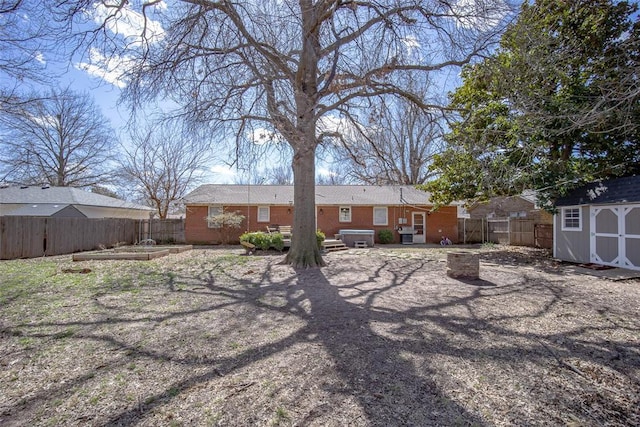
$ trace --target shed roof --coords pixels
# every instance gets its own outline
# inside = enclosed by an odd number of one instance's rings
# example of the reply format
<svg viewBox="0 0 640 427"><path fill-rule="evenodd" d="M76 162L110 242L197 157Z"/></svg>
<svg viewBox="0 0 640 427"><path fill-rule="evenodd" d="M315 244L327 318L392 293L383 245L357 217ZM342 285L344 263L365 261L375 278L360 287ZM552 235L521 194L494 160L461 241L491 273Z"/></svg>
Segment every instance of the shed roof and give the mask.
<svg viewBox="0 0 640 427"><path fill-rule="evenodd" d="M565 196L560 198L555 202L556 206L572 206L598 204L623 203L627 203L640 202L640 176L631 176L594 182L577 188L573 190Z"/></svg>
<svg viewBox="0 0 640 427"><path fill-rule="evenodd" d="M78 205L102 207L149 211L154 210L149 207L102 195L85 191L78 188L68 187L39 187L38 186L25 188L17 187L10 187L0 188L0 204L27 204L31 205L36 204L59 205Z"/></svg>
<svg viewBox="0 0 640 427"><path fill-rule="evenodd" d="M409 204L414 205L430 205L429 193L417 189L410 185L402 186L343 185L317 185L316 189L315 200L316 205L360 205L364 206ZM199 187L184 197L185 204L260 205L288 205L293 202L293 185L237 185L207 184Z"/></svg>

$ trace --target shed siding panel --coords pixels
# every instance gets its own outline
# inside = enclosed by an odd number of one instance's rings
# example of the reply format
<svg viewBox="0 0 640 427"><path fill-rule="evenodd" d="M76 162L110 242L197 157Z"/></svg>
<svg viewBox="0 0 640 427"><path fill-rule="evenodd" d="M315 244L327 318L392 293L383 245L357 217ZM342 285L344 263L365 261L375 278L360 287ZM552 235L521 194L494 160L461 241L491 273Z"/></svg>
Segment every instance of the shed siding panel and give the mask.
<svg viewBox="0 0 640 427"><path fill-rule="evenodd" d="M597 214L598 218L595 229L596 233L605 233L618 234L618 215L611 210L607 209L603 209Z"/></svg>
<svg viewBox="0 0 640 427"><path fill-rule="evenodd" d="M597 253L601 260L606 263L613 263L618 257L619 253L619 249L618 244L619 240L618 237L598 236L596 240Z"/></svg>
<svg viewBox="0 0 640 427"><path fill-rule="evenodd" d="M625 230L626 234L640 235L640 206L639 206L632 209L626 214L625 219Z"/></svg>
<svg viewBox="0 0 640 427"><path fill-rule="evenodd" d="M590 224L589 207L581 207L582 223L582 231L562 231L562 215L556 215L556 221L555 225L557 242L555 242L556 248L555 256L559 259L572 262L586 263L590 262L590 235L589 237Z"/></svg>
<svg viewBox="0 0 640 427"><path fill-rule="evenodd" d="M626 239L625 244L626 257L632 264L634 266L640 267L640 239Z"/></svg>

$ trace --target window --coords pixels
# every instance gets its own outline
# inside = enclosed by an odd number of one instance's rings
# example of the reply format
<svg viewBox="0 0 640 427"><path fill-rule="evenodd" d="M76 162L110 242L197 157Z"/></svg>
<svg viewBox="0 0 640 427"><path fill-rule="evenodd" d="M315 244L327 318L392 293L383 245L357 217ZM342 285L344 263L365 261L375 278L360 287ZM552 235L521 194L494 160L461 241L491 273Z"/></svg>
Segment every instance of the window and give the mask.
<svg viewBox="0 0 640 427"><path fill-rule="evenodd" d="M257 221L260 222L269 222L270 220L270 210L269 206L259 206L258 209L258 214Z"/></svg>
<svg viewBox="0 0 640 427"><path fill-rule="evenodd" d="M221 206L208 206L208 217L212 217L217 215L221 215L223 212L223 207ZM219 228L222 226L219 224L217 224L211 221L208 221L208 228Z"/></svg>
<svg viewBox="0 0 640 427"><path fill-rule="evenodd" d="M388 225L388 211L387 207L374 207L373 210L373 225Z"/></svg>
<svg viewBox="0 0 640 427"><path fill-rule="evenodd" d="M582 227L581 214L581 208L562 208L562 227L561 227L563 231L581 231Z"/></svg>
<svg viewBox="0 0 640 427"><path fill-rule="evenodd" d="M351 222L351 207L340 207L339 210L339 222Z"/></svg>

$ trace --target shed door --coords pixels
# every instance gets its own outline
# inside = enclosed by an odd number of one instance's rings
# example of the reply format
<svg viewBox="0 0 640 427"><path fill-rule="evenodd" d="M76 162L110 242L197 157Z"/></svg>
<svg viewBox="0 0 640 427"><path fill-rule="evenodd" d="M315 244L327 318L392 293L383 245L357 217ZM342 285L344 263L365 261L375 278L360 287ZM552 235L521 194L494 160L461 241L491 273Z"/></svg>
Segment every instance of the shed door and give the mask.
<svg viewBox="0 0 640 427"><path fill-rule="evenodd" d="M590 211L590 234L591 262L636 270L640 270L640 205L624 205L608 207L592 207Z"/></svg>

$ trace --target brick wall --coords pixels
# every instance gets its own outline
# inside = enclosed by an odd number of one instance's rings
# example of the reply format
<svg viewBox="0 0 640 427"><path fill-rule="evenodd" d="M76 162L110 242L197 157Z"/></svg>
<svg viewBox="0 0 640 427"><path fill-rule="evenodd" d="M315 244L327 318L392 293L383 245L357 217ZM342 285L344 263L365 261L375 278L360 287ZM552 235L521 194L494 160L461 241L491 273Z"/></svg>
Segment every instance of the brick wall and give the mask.
<svg viewBox="0 0 640 427"><path fill-rule="evenodd" d="M320 230L324 232L327 238L332 238L338 233L340 229L363 229L375 231L375 239L377 242L377 232L384 229L394 231L398 223L398 218L401 216L402 208L398 206L389 206L387 211L388 219L387 225L373 225L373 206L351 206L351 222L341 222L339 215L339 206L317 206L317 225ZM394 240L399 243L399 235L394 232Z"/></svg>
<svg viewBox="0 0 640 427"><path fill-rule="evenodd" d="M494 218L509 218L513 212L526 212L525 219L532 219L537 223L552 224L553 220L553 216L547 212L541 209L536 209L534 203L517 196L510 197L496 197L485 203L482 203L468 210L471 218L487 218L487 215L494 214Z"/></svg>
<svg viewBox="0 0 640 427"><path fill-rule="evenodd" d="M266 227L272 225L293 225L293 208L286 206L270 206L270 221L260 222L257 221L258 206L250 206L249 208L246 206L224 206L225 212L238 212L246 217L241 226L231 237L231 242L237 242L240 235L247 231L247 223L249 227L249 231L266 231ZM185 229L185 235L187 243L196 244L217 244L221 243L223 237L219 229L213 228L209 228L205 219L208 214L208 206L187 206L186 210Z"/></svg>
<svg viewBox="0 0 640 427"><path fill-rule="evenodd" d="M443 236L447 236L453 243L457 243L458 230L457 217L457 207L453 206L445 206L440 208L436 211L429 214L426 219L426 243L439 243Z"/></svg>
<svg viewBox="0 0 640 427"><path fill-rule="evenodd" d="M418 209L399 206L388 206L388 225L373 226L373 206L351 206L351 222L339 222L339 206L318 206L316 211L317 215L317 227L326 234L327 238L332 238L341 229L361 229L374 230L376 241L378 231L384 229L393 230L395 243L400 243L400 236L395 230L400 218L407 218L407 226L411 226L411 213ZM186 206L185 235L187 243L196 244L221 244L222 236L219 229L209 228L205 219L208 213L208 206ZM455 241L457 234L457 208L447 206L428 214L426 218L426 243L438 243L444 234ZM284 206L270 206L270 218L268 222L257 222L257 206L251 206L249 210L249 231L266 231L266 225L293 225L293 215L294 207ZM248 207L244 206L225 206L225 211L237 211L246 216ZM241 227L231 241L237 241L237 237L248 229L246 218ZM419 211L424 212L430 208L426 206Z"/></svg>

